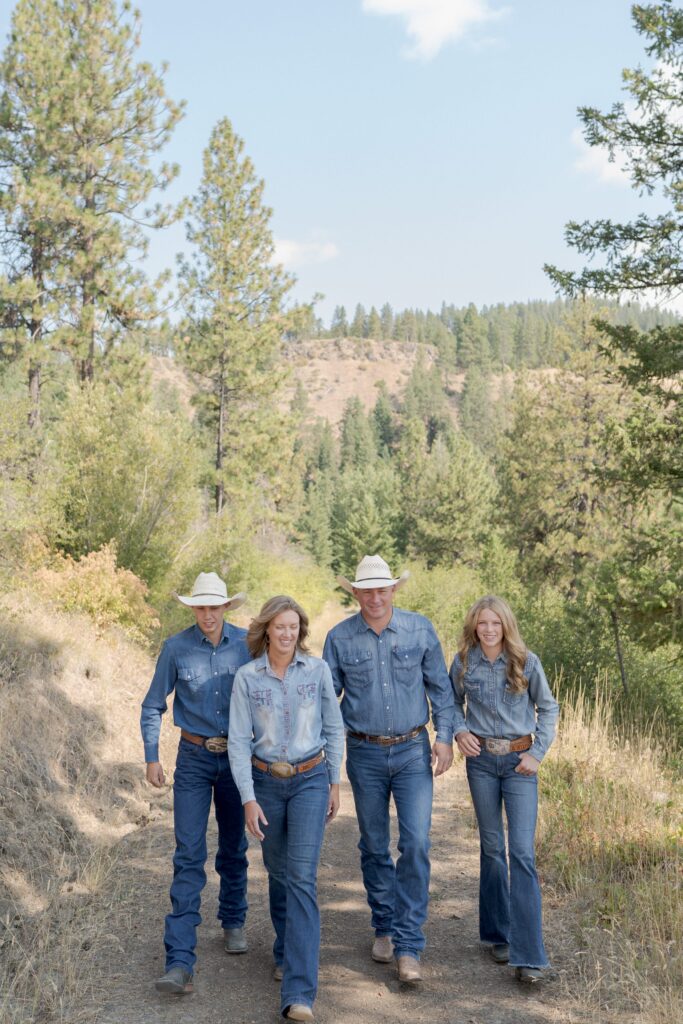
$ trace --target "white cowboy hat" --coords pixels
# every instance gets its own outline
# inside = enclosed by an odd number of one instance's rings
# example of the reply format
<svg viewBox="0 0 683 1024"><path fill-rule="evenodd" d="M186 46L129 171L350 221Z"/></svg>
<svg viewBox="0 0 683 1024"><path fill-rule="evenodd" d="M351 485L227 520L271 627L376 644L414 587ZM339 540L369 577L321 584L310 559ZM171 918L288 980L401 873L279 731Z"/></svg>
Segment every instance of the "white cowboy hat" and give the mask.
<svg viewBox="0 0 683 1024"><path fill-rule="evenodd" d="M226 610L239 608L246 600L246 593L238 593L232 597L228 597L226 583L214 572L200 573L194 582L191 595L187 596L182 596L176 593L173 595L183 604L191 607L202 606L214 606L227 605Z"/></svg>
<svg viewBox="0 0 683 1024"><path fill-rule="evenodd" d="M355 581L352 582L340 574L336 578L339 585L351 594L354 588L359 589L376 589L393 586L399 587L403 585L409 577L409 571L404 571L399 578L393 578L387 563L379 555L370 555L363 558L357 566Z"/></svg>

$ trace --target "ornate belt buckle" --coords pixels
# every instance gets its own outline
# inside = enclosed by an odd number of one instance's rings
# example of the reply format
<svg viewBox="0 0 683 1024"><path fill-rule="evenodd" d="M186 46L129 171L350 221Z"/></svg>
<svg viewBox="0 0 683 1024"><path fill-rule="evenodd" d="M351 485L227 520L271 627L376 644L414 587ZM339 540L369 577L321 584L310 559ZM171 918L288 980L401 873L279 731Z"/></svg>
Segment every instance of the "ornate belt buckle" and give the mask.
<svg viewBox="0 0 683 1024"><path fill-rule="evenodd" d="M490 738L486 740L486 748L489 753L499 755L503 755L510 752L510 741L505 739Z"/></svg>
<svg viewBox="0 0 683 1024"><path fill-rule="evenodd" d="M270 772L274 777L282 779L293 777L296 773L296 768L287 762L278 761L271 764L270 767Z"/></svg>
<svg viewBox="0 0 683 1024"><path fill-rule="evenodd" d="M227 752L227 738L217 736L215 737L210 737L205 739L204 744L205 748L210 752L218 754Z"/></svg>

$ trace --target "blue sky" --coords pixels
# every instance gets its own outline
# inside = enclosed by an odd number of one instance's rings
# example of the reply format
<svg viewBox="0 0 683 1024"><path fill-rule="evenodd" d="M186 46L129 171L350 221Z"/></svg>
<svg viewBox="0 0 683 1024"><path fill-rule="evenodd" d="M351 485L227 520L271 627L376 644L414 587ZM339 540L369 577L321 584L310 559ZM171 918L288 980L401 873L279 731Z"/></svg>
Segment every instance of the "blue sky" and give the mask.
<svg viewBox="0 0 683 1024"><path fill-rule="evenodd" d="M327 319L337 303L352 311L355 303L439 309L441 302L485 304L554 297L541 264L577 265L563 243L563 226L569 218L628 217L646 205L605 161L581 151L576 108L581 103L605 108L621 96L621 69L647 60L624 0L197 0L137 0L142 16L141 58L170 64L165 83L171 96L187 100L187 112L164 156L182 165L173 196L192 194L201 175L201 154L216 120L228 115L266 185L266 199L274 210L272 225L282 258L297 277L296 298L325 293L317 311ZM181 224L153 240L151 269L173 266L175 253L186 247ZM13 4L0 0L0 30L5 37Z"/></svg>

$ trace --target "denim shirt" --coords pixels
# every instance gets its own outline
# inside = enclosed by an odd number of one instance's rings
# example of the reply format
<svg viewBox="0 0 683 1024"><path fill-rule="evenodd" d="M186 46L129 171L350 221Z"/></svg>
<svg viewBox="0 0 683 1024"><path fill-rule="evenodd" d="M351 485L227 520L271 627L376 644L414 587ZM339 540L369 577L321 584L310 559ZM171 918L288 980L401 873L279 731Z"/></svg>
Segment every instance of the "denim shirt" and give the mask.
<svg viewBox="0 0 683 1024"><path fill-rule="evenodd" d="M254 799L251 757L255 757L264 762L286 761L290 763L305 761L324 748L330 783L339 783L344 741L343 722L328 667L321 659L297 651L282 680L271 669L266 652L241 668L236 675L232 696L228 752L232 774L244 803Z"/></svg>
<svg viewBox="0 0 683 1024"><path fill-rule="evenodd" d="M330 667L336 693L343 696L341 709L346 727L349 731L381 736L402 735L428 722L430 702L438 741L451 744L453 736L454 701L440 643L431 621L419 614L394 608L390 622L378 636L359 612L336 626L327 635L323 655Z"/></svg>
<svg viewBox="0 0 683 1024"><path fill-rule="evenodd" d="M230 701L234 678L238 668L250 660L250 654L245 642L246 630L224 622L222 639L215 648L196 624L166 640L160 653L149 690L142 703L141 726L146 762L158 762L158 747L162 716L167 709L167 698L174 689L173 716L175 725L189 732L206 737L228 735Z"/></svg>
<svg viewBox="0 0 683 1024"><path fill-rule="evenodd" d="M506 676L506 656L504 651L491 664L478 645L469 650L467 670L461 678L462 662L457 654L449 671L455 695L455 734L467 730L478 736L511 739L535 733L534 743L528 752L539 762L543 759L554 737L560 707L552 694L539 658L529 651L523 672L529 684L525 691L518 694L509 688Z"/></svg>

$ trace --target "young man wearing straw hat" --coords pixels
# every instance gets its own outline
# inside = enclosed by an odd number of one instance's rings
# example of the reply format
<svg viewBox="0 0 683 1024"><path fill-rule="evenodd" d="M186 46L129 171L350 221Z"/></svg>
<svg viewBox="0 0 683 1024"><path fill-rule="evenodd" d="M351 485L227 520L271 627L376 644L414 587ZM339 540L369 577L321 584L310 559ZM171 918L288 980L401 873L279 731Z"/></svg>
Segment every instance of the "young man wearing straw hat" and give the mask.
<svg viewBox="0 0 683 1024"><path fill-rule="evenodd" d="M238 954L248 951L243 928L246 914L247 850L242 802L230 770L227 749L230 698L236 670L251 659L245 640L246 631L224 621L224 614L242 605L247 597L242 592L229 598L225 582L214 572L198 574L190 596L175 595L181 603L191 608L197 623L165 641L158 659L152 683L142 705L141 726L145 752L147 782L158 788L166 781L158 752L160 727L169 694L174 690L173 721L181 730L174 777L174 821L176 848L173 860L174 874L170 892L172 908L165 921L166 972L155 984L159 991L181 994L191 992L201 894L206 881L205 866L207 854L206 834L212 798L218 827L218 848L215 865L220 881L218 917L222 924L226 952Z"/></svg>
<svg viewBox="0 0 683 1024"><path fill-rule="evenodd" d="M393 607L394 592L409 578L407 571L395 579L385 561L376 554L361 559L353 582L340 575L336 581L357 599L361 611L335 626L327 635L323 655L330 667L347 731L347 772L353 791L360 832L361 865L375 936L371 956L377 962L397 962L399 981L416 987L422 981L419 958L425 944L422 927L427 917L430 868L429 855L433 787L432 768L438 776L452 766L454 699L439 640L430 621L423 616ZM393 795L398 821L400 854L395 864L391 856L389 806ZM430 706L437 737L431 750L427 730Z"/></svg>

